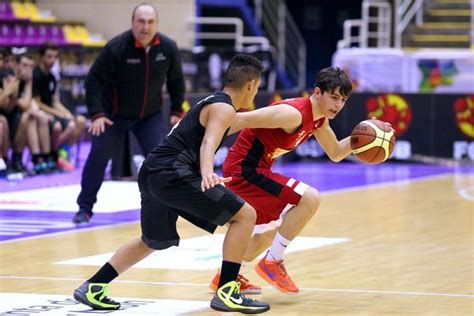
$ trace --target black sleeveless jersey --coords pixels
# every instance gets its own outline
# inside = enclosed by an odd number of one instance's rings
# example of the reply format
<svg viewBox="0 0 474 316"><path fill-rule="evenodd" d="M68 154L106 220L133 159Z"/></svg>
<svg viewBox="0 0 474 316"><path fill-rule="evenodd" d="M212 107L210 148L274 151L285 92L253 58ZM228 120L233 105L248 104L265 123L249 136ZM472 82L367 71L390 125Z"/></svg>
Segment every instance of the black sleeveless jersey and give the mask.
<svg viewBox="0 0 474 316"><path fill-rule="evenodd" d="M201 125L199 118L201 111L206 105L214 103L225 103L233 107L232 101L229 95L222 92L218 92L203 99L196 104L173 128L170 132L160 144L160 145L152 150L144 162L144 166L151 171L156 171L170 169L187 169L200 173L200 148L205 132L205 127ZM223 141L230 129L227 129L218 148L222 145Z"/></svg>

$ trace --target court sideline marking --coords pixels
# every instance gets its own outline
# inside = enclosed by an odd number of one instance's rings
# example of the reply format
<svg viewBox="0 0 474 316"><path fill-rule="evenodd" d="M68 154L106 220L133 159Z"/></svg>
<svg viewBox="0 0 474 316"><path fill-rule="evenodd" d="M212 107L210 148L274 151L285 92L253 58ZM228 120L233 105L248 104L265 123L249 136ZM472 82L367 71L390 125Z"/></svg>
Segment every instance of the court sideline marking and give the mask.
<svg viewBox="0 0 474 316"><path fill-rule="evenodd" d="M436 180L455 175L455 173L445 172L440 174L424 176L415 178L410 178L390 181L377 183L361 185L343 188L324 191L321 192L321 195L328 195L340 193L350 192L368 189L379 188L383 188L388 186L403 185L419 182L426 181L431 181Z"/></svg>
<svg viewBox="0 0 474 316"><path fill-rule="evenodd" d="M320 288L299 288L303 291L322 292L360 293L363 294L373 293L372 294L398 295L413 296L428 296L447 297L470 298L474 298L474 295L466 294L444 293L421 292L407 291L394 291L378 290L356 289L342 289ZM204 287L208 288L209 284L180 282L160 282L148 281L126 280L117 280L113 283L134 284L156 285L173 286L181 286ZM0 279L12 279L37 280L60 281L72 281L83 282L85 279L75 278L51 277L27 276L12 276L0 275ZM273 287L267 286L261 286L265 289L273 289Z"/></svg>
<svg viewBox="0 0 474 316"><path fill-rule="evenodd" d="M362 190L376 188L381 188L394 185L400 185L423 181L429 181L454 175L454 173L448 172L435 175L424 176L412 179L403 179L385 182L363 185L344 188L325 191L320 192L322 196L336 194L340 193L357 191ZM83 228L76 230L69 230L67 231L41 235L37 236L33 236L15 239L0 241L0 245L2 244L28 240L41 238L58 236L63 234L67 234L79 232L82 232L99 229L115 227L126 225L139 222L139 220L134 220L136 221L132 221L107 225L104 225L87 228Z"/></svg>
<svg viewBox="0 0 474 316"><path fill-rule="evenodd" d="M463 198L467 200L474 201L474 187L466 187L468 188L463 188L458 190L459 195Z"/></svg>

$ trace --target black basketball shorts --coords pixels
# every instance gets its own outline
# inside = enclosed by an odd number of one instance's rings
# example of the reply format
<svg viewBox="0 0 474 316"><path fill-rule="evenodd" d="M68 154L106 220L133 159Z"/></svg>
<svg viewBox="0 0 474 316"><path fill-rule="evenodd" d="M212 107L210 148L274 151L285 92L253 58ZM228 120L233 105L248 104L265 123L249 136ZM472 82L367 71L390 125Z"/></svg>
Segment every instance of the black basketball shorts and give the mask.
<svg viewBox="0 0 474 316"><path fill-rule="evenodd" d="M209 190L202 192L201 187L201 176L194 171L181 169L158 171L151 172L143 165L139 171L138 182L141 195L141 218L142 240L151 248L157 250L179 245L179 236L177 230L176 223L179 216L210 233L214 232L218 225L222 226L230 220L244 205L245 201L228 189L221 185L217 185Z"/></svg>

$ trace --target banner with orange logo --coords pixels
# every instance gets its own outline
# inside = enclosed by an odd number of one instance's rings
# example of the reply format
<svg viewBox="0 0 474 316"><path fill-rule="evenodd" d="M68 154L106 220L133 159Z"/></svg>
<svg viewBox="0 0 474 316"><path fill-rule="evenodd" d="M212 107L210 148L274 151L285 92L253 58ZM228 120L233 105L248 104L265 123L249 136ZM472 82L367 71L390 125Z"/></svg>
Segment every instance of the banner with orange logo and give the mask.
<svg viewBox="0 0 474 316"><path fill-rule="evenodd" d="M474 51L469 49L443 50L426 49L413 52L406 52L398 49L352 48L339 50L333 55L333 65L340 67L346 71L351 78L356 92L365 92L370 93L379 92L412 93L426 92L433 93L474 93Z"/></svg>

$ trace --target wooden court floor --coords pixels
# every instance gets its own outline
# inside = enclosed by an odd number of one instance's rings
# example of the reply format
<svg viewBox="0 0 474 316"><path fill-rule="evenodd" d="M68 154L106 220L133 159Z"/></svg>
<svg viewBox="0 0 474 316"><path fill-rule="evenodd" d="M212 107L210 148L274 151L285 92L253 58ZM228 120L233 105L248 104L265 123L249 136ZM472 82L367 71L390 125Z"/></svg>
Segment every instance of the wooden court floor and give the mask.
<svg viewBox="0 0 474 316"><path fill-rule="evenodd" d="M296 295L286 295L266 286L253 270L254 263L247 264L243 271L249 279L264 286L263 294L255 297L271 304L269 315L474 315L474 178L472 174L455 174L347 190L323 194L323 202L317 214L303 231L302 236L346 238L346 242L286 254L286 269L302 291ZM61 295L70 295L75 287L97 270L96 266L56 264L61 261L115 251L120 245L139 234L139 223L128 224L90 230L68 232L58 235L0 244L0 305L2 293L27 293ZM128 297L163 299L209 301L212 295L207 285L216 270L188 270L132 268L111 284L112 298ZM205 233L184 222L179 222L182 239L206 235ZM217 315L207 307L188 314L199 315Z"/></svg>

